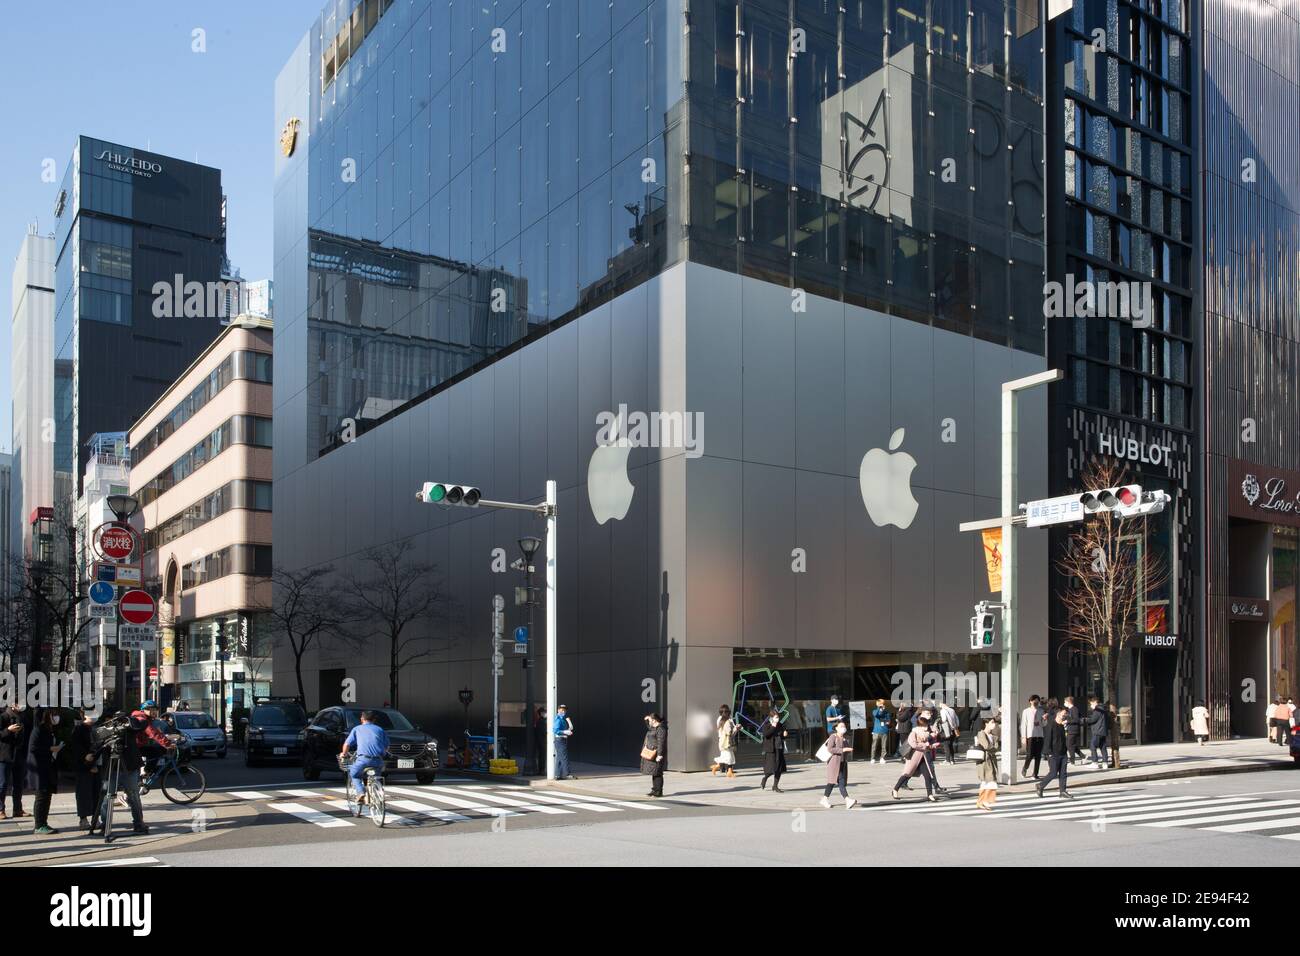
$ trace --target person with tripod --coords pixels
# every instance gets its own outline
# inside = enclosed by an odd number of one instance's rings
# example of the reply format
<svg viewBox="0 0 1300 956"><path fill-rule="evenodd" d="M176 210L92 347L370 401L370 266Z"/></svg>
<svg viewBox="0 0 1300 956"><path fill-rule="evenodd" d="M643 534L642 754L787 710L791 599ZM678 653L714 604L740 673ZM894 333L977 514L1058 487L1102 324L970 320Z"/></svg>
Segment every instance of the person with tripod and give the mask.
<svg viewBox="0 0 1300 956"><path fill-rule="evenodd" d="M112 804L119 791L124 794L133 819L132 833L147 834L149 829L144 822L140 793L140 771L145 762L137 740L149 723L148 715L136 710L128 719L119 714L109 719L114 728L100 728L100 732L108 732L108 743L99 750L101 761L101 778L104 785L103 796L89 827L89 833L102 832L107 842L112 839ZM97 733L96 740L105 739Z"/></svg>

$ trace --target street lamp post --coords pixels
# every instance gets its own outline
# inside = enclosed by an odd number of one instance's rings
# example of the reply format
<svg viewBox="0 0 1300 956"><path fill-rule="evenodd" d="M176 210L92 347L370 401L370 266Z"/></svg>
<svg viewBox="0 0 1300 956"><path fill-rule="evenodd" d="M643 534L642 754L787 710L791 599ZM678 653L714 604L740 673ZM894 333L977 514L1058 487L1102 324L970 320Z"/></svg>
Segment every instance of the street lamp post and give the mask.
<svg viewBox="0 0 1300 956"><path fill-rule="evenodd" d="M535 711L534 680L534 608L536 604L533 590L534 556L542 544L541 540L533 536L519 538L518 544L521 550L526 581L527 609L528 615L526 653L523 665L526 677L526 709L525 713L526 763L530 773L536 774L539 770L536 766Z"/></svg>
<svg viewBox="0 0 1300 956"><path fill-rule="evenodd" d="M106 505L120 524L129 526L130 518L138 511L139 504L136 498L130 495L112 494L105 497ZM125 709L125 678L126 672L124 655L120 634L121 616L119 610L115 624L118 633L116 637L115 694L119 710ZM147 695L142 666L141 693ZM128 560L138 557L133 550ZM133 533L131 539L133 543L138 540Z"/></svg>

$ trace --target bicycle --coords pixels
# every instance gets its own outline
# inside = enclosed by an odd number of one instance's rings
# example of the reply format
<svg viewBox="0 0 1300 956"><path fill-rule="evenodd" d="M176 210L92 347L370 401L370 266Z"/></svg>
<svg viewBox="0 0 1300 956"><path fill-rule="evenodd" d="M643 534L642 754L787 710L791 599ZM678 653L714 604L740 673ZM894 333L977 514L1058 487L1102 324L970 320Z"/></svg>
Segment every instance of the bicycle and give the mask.
<svg viewBox="0 0 1300 956"><path fill-rule="evenodd" d="M206 791L206 781L202 772L189 764L181 764L176 753L172 751L160 758L157 768L151 775L143 775L140 784L140 795L142 799L154 788L160 787L164 796L173 803L181 805L190 804L202 797Z"/></svg>
<svg viewBox="0 0 1300 956"><path fill-rule="evenodd" d="M383 827L386 815L386 800L384 790L384 780L382 768L367 767L365 771L364 789L365 803L372 821L376 826ZM345 797L349 811L353 817L361 817L362 806L350 775L350 769L355 758L348 759L340 755L339 761L340 767L344 772Z"/></svg>

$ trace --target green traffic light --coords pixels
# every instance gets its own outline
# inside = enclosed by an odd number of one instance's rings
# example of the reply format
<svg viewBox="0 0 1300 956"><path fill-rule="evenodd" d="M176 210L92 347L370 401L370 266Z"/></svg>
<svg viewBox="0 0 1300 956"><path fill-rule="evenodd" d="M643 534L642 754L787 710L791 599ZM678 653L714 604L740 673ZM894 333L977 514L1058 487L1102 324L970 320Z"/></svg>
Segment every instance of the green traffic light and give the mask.
<svg viewBox="0 0 1300 956"><path fill-rule="evenodd" d="M443 501L446 496L446 487L441 484L436 484L429 490L429 500L434 503Z"/></svg>

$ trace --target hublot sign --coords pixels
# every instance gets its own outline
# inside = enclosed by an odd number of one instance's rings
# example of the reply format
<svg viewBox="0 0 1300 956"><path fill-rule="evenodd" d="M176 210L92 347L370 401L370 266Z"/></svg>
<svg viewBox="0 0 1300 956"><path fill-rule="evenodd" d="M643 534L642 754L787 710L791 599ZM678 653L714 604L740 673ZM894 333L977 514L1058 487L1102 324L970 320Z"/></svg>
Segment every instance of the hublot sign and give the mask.
<svg viewBox="0 0 1300 956"><path fill-rule="evenodd" d="M162 167L160 163L105 149L94 158L103 162L111 169L147 178L151 178L153 174L162 172Z"/></svg>
<svg viewBox="0 0 1300 956"><path fill-rule="evenodd" d="M1171 446L1153 442L1149 443L1141 441L1137 438L1100 431L1097 436L1097 449L1099 453L1140 464L1163 466L1167 471L1171 465Z"/></svg>
<svg viewBox="0 0 1300 956"><path fill-rule="evenodd" d="M1230 515L1262 521L1300 527L1300 473L1230 459L1228 492Z"/></svg>

